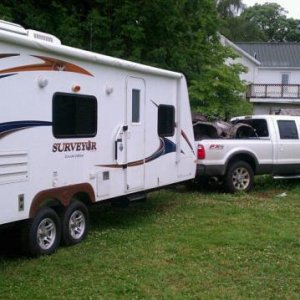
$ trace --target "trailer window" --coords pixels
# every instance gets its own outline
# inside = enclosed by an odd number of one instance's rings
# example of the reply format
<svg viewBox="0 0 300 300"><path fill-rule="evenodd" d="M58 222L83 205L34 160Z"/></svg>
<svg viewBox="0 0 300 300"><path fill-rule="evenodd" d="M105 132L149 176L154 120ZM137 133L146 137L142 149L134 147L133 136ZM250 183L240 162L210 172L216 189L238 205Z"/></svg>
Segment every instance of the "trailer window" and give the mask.
<svg viewBox="0 0 300 300"><path fill-rule="evenodd" d="M139 123L140 121L140 90L134 89L132 91L132 123Z"/></svg>
<svg viewBox="0 0 300 300"><path fill-rule="evenodd" d="M56 93L53 97L53 133L56 138L65 138L92 137L96 135L97 129L97 99L93 96L81 95L77 95L61 93Z"/></svg>
<svg viewBox="0 0 300 300"><path fill-rule="evenodd" d="M281 139L298 139L298 135L297 128L295 122L296 121L283 120L279 120L281 121L277 121L279 130L280 138Z"/></svg>
<svg viewBox="0 0 300 300"><path fill-rule="evenodd" d="M158 135L162 137L172 136L174 135L175 125L175 110L174 106L168 105L159 105L158 110Z"/></svg>

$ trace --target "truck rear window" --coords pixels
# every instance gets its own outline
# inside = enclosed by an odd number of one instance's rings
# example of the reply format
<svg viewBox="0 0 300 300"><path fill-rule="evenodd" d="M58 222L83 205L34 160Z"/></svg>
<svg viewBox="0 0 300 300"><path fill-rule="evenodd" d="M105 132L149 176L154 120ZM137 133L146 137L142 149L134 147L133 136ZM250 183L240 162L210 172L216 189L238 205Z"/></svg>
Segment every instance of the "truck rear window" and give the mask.
<svg viewBox="0 0 300 300"><path fill-rule="evenodd" d="M265 119L244 119L236 122L237 123L241 123L250 125L254 130L256 138L257 137L265 137L263 138L269 137L268 127L267 122Z"/></svg>

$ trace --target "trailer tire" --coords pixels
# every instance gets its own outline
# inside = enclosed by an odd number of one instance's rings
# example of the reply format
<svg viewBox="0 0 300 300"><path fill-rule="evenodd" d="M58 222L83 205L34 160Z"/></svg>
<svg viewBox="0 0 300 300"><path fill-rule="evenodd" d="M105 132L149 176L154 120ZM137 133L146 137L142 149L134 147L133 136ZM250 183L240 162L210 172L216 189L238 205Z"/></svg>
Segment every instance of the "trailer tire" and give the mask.
<svg viewBox="0 0 300 300"><path fill-rule="evenodd" d="M225 186L229 192L233 193L236 192L247 192L251 190L253 186L254 180L254 173L252 168L247 162L241 161L236 161L230 165L224 179Z"/></svg>
<svg viewBox="0 0 300 300"><path fill-rule="evenodd" d="M48 255L53 253L58 247L60 242L61 236L61 223L59 218L56 212L52 209L48 207L45 207L40 210L30 223L27 229L26 239L27 245L27 250L31 256Z"/></svg>
<svg viewBox="0 0 300 300"><path fill-rule="evenodd" d="M81 242L86 236L88 232L89 219L89 215L88 210L85 204L79 201L75 200L67 207L63 214L62 221L62 240L63 244L68 246L77 244Z"/></svg>

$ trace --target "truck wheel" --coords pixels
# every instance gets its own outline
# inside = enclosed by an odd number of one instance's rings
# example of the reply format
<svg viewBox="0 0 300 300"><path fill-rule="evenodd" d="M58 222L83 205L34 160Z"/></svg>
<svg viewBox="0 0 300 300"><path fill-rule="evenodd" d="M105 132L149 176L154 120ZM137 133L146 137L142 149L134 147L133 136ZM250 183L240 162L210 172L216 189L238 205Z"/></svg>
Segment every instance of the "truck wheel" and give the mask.
<svg viewBox="0 0 300 300"><path fill-rule="evenodd" d="M62 240L65 245L73 245L79 243L86 237L88 230L89 216L87 207L83 203L79 201L74 201L67 207L63 215L62 226Z"/></svg>
<svg viewBox="0 0 300 300"><path fill-rule="evenodd" d="M229 168L225 176L225 178L224 182L228 191L233 193L238 191L242 191L247 192L251 190L253 186L254 179L254 175L253 170L249 164L243 161L237 161L229 166Z"/></svg>
<svg viewBox="0 0 300 300"><path fill-rule="evenodd" d="M30 255L35 256L44 255L48 255L54 252L58 247L60 242L61 236L61 225L60 220L58 216L54 210L48 207L45 207L40 210L36 216L31 222L28 229L26 238L28 245L28 250Z"/></svg>

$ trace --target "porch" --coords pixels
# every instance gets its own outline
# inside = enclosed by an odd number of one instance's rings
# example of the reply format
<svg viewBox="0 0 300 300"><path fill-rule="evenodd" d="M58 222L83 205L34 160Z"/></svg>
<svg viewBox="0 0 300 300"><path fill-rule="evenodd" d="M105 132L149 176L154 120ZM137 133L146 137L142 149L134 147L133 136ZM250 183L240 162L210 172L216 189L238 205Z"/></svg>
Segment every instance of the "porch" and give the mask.
<svg viewBox="0 0 300 300"><path fill-rule="evenodd" d="M246 96L251 102L262 102L289 103L300 102L300 84L250 84L247 91Z"/></svg>

